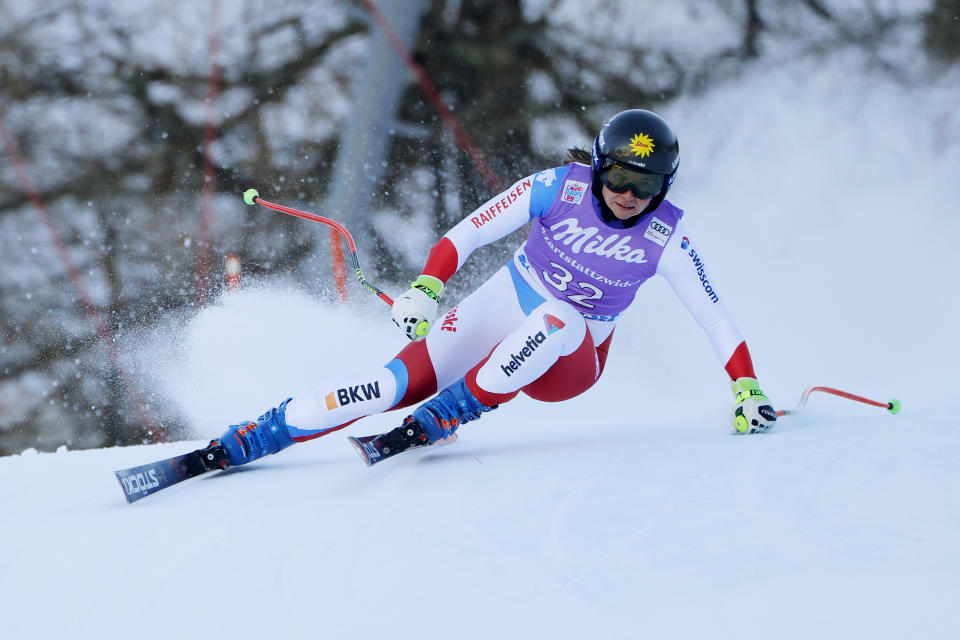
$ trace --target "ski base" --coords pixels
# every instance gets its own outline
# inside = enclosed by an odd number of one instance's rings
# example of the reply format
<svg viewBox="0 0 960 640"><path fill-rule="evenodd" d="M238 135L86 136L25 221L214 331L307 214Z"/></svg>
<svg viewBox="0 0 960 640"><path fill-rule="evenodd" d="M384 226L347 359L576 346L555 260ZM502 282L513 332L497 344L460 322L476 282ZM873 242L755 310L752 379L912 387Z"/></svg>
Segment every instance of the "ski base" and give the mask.
<svg viewBox="0 0 960 640"><path fill-rule="evenodd" d="M348 436L348 440L356 449L368 467L387 459L413 449L452 443L457 439L457 434L453 434L435 443L429 443L426 434L418 423L410 422L385 433L358 437Z"/></svg>
<svg viewBox="0 0 960 640"><path fill-rule="evenodd" d="M365 464L369 467L384 460L409 450L413 446L389 436L398 429L382 434L354 437L349 435L348 439L361 456Z"/></svg>
<svg viewBox="0 0 960 640"><path fill-rule="evenodd" d="M223 446L218 440L214 440L208 447L160 461L113 472L120 484L128 503L132 503L156 492L211 470L224 469L229 466Z"/></svg>

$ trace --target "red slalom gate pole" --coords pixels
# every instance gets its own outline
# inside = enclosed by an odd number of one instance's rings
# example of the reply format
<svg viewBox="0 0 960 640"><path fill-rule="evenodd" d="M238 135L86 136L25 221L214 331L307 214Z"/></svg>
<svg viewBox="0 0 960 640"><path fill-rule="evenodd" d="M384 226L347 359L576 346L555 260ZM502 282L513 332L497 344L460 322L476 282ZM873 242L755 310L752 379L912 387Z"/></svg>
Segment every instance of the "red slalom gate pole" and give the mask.
<svg viewBox="0 0 960 640"><path fill-rule="evenodd" d="M822 392L876 407L885 409L892 415L899 413L901 406L900 402L894 398L887 402L881 402L830 387L822 386L813 386L804 390L797 407L792 410L781 410L776 412L778 416L790 415L796 413L805 406L811 393L818 392Z"/></svg>
<svg viewBox="0 0 960 640"><path fill-rule="evenodd" d="M227 255L225 260L226 276L226 287L227 291L235 291L240 288L241 280L241 261L237 254L232 253Z"/></svg>
<svg viewBox="0 0 960 640"><path fill-rule="evenodd" d="M197 282L196 299L198 307L204 306L209 296L210 286L210 269L212 245L210 237L210 232L213 216L213 201L216 190L216 167L212 154L212 147L218 138L217 115L217 107L220 95L220 81L221 73L218 61L220 45L220 26L221 0L211 0L211 31L209 39L209 69L207 81L208 90L205 102L206 110L203 147L201 158L202 192L197 263Z"/></svg>
<svg viewBox="0 0 960 640"><path fill-rule="evenodd" d="M346 241L354 263L355 272L360 284L375 294L392 308L393 299L364 278L360 265L357 250L353 237L344 225L330 218L273 203L263 200L255 189L249 189L243 193L244 202L250 206L257 204L273 210L307 220L327 225L340 233Z"/></svg>
<svg viewBox="0 0 960 640"><path fill-rule="evenodd" d="M341 245L335 229L331 228L329 232L331 250L333 261L333 269L334 281L340 303L345 303L347 299L346 278L345 263ZM356 256L354 251L354 258Z"/></svg>

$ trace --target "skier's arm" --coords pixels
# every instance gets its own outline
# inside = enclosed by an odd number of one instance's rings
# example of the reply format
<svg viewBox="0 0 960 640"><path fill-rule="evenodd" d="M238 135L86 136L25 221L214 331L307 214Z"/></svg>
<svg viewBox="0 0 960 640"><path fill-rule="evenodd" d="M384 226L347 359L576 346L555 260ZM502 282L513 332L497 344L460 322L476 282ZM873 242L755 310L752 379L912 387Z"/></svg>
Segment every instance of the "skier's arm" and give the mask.
<svg viewBox="0 0 960 640"><path fill-rule="evenodd" d="M515 231L534 218L542 214L552 201L567 167L551 169L520 179L508 189L488 200L448 231L431 250L422 273L445 282L462 267L471 253L478 248L496 241Z"/></svg>
<svg viewBox="0 0 960 640"><path fill-rule="evenodd" d="M658 274L664 277L686 308L706 333L717 355L732 380L742 377L755 377L752 361L742 334L724 304L708 272L698 247L694 244L682 219L667 243L658 267Z"/></svg>
<svg viewBox="0 0 960 640"><path fill-rule="evenodd" d="M473 250L504 237L543 213L552 202L567 167L550 169L517 181L510 188L487 201L447 232L431 250L421 274L412 284L410 289L395 300L392 313L394 322L403 329L411 340L423 340L435 317L446 281L459 270Z"/></svg>
<svg viewBox="0 0 960 640"><path fill-rule="evenodd" d="M768 430L777 419L770 401L759 388L751 357L745 341L714 285L702 257L681 219L666 246L658 267L658 274L664 276L683 304L704 330L731 380L736 400L732 417L731 433L749 433Z"/></svg>

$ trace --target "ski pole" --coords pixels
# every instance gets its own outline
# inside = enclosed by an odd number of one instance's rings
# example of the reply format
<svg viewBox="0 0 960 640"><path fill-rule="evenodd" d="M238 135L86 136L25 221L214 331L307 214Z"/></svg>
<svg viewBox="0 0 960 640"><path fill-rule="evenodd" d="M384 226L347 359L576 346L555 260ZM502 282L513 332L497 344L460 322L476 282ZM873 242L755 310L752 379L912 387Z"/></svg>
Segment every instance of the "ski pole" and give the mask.
<svg viewBox="0 0 960 640"><path fill-rule="evenodd" d="M251 206L258 204L270 209L304 219L330 226L340 233L347 242L353 260L356 275L361 285L375 294L392 307L394 301L389 296L365 279L362 273L356 246L351 234L343 224L329 218L266 201L259 197L257 190L251 188L244 192L243 199L246 204Z"/></svg>
<svg viewBox="0 0 960 640"><path fill-rule="evenodd" d="M778 416L790 415L796 413L806 405L809 395L814 392L823 392L869 405L887 409L890 414L895 415L901 410L901 403L895 398L885 403L873 400L834 388L822 386L813 386L804 390L797 407L792 410L781 410L776 412Z"/></svg>

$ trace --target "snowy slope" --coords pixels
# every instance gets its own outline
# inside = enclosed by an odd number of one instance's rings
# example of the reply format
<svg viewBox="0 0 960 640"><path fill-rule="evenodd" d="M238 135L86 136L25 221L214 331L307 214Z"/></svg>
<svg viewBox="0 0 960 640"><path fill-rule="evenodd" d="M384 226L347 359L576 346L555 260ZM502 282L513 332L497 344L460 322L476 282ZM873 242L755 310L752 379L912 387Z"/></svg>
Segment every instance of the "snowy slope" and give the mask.
<svg viewBox="0 0 960 640"><path fill-rule="evenodd" d="M726 437L716 424L633 424L584 430L568 424L510 426L506 420L466 433L457 444L367 471L341 437L237 470L203 477L127 507L110 472L202 443L21 456L0 460L0 477L5 485L3 603L9 638L49 638L64 633L88 637L166 637L170 631L228 632L230 637L548 637L953 637L957 631L958 439L947 415L912 411L898 418L862 415L837 407L807 420L785 423L774 437ZM536 415L527 407L513 414L531 421Z"/></svg>
<svg viewBox="0 0 960 640"><path fill-rule="evenodd" d="M0 608L4 638L330 637L389 638L589 637L752 638L954 638L959 636L960 443L956 387L960 309L950 253L958 231L960 137L955 80L914 93L872 76L854 82L849 60L755 74L745 86L671 105L663 111L679 130L685 159L673 199L688 212L718 289L745 329L764 387L780 408L792 407L807 384L828 384L883 400L895 395L904 403L900 416L830 397L812 397L807 413L784 419L772 435L728 436L729 391L709 345L666 287L652 283L619 327L602 384L569 404L543 405L522 398L464 428L457 444L399 458L367 470L341 432L236 470L202 477L128 506L111 472L196 448L237 420L250 418L292 393L342 371L379 365L402 346L378 301L363 297L344 309L325 309L306 294L272 282L220 301L187 323L175 322L155 336L128 337L128 355L145 381L195 424L197 440L152 446L0 457ZM372 417L347 430L355 434L386 430L402 415Z"/></svg>

